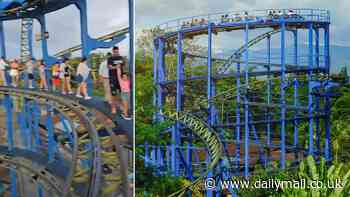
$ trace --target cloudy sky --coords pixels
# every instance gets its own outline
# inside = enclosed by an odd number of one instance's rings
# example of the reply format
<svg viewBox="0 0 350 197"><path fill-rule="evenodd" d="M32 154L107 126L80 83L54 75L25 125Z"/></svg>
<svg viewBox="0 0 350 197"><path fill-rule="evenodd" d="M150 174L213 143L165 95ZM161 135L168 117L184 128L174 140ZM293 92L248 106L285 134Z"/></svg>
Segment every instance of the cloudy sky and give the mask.
<svg viewBox="0 0 350 197"><path fill-rule="evenodd" d="M329 9L331 12L331 18L332 22L331 29L331 41L332 45L350 46L350 39L349 35L350 29L349 15L350 7L350 0L268 0L218 0L214 1L192 0L136 0L136 24L139 29L144 28L149 28L163 22L181 17L191 16L211 13L225 11L227 11L261 9L278 8L320 8ZM221 42L221 47L225 47L225 43Z"/></svg>
<svg viewBox="0 0 350 197"><path fill-rule="evenodd" d="M88 0L89 33L93 37L97 37L117 30L123 27L128 27L128 0ZM48 41L49 51L50 54L54 54L60 50L68 48L80 43L80 25L79 12L75 6L71 6L49 14L46 19L47 21L47 26L50 36ZM20 23L19 19L14 21L8 21L4 23L6 42L6 50L8 57L12 58L20 56ZM128 55L128 39L125 39L120 45L122 55ZM34 53L35 57L41 57L41 53L40 42L34 41ZM40 28L39 24L35 21L34 28L34 33L38 33Z"/></svg>

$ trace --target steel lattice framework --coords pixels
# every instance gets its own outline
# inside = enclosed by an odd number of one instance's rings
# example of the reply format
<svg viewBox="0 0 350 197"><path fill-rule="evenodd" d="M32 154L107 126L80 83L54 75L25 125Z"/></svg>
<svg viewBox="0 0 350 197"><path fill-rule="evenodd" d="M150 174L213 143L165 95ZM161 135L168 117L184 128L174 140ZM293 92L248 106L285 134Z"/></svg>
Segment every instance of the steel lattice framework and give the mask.
<svg viewBox="0 0 350 197"><path fill-rule="evenodd" d="M185 121L179 120L170 128L165 131L171 135L171 142L166 146L145 144L145 164L158 166L161 173L169 171L176 176L182 176L194 181L198 177L220 176L222 179L234 176L248 176L254 172L254 167L258 164L270 169L275 162L282 170L291 167L308 155L312 155L316 158L323 156L328 161L332 160L330 142L330 116L331 98L336 95L330 91L336 84L329 81L330 64L329 41L330 11L319 9L274 9L242 12L228 12L178 19L157 26L158 34L154 40L154 83L155 87L154 104L157 109L173 111L179 113L185 112L197 117ZM208 132L213 132L220 137L222 145L222 157L214 168L209 161L217 159L211 156L212 148L206 148L208 142L202 141L203 148L192 134L200 133L197 127L190 126L198 118L207 123ZM224 32L240 32L244 44L236 48L228 58L215 58L213 46L213 34L219 36ZM207 36L207 54L192 54L184 49L184 39ZM258 44L264 45L264 57L257 60L253 58L254 54L251 48ZM307 32L305 38L307 44L306 55L300 54L303 32ZM168 117L158 112L155 116L155 121L162 121ZM273 40L277 40L278 52L272 50ZM233 88L223 89L222 83L228 84ZM291 58L287 52L287 47L292 53ZM258 36L249 36L258 31ZM170 62L176 58L175 66ZM208 197L215 192L207 192ZM287 39L289 31L292 35ZM197 61L198 66L192 64ZM206 136L210 134L200 134Z"/></svg>
<svg viewBox="0 0 350 197"><path fill-rule="evenodd" d="M28 89L28 80L25 76L24 88L0 87L0 114L2 123L0 141L0 171L1 175L0 182L0 195L16 197L33 196L82 196L86 197L115 196L131 196L128 177L128 173L132 173L132 148L123 135L115 135L116 130L120 129L119 123L110 114L96 106L88 105L75 98L62 95L55 93ZM129 1L129 27L121 29L96 39L89 36L87 13L87 0L82 0L18 0L0 2L0 55L6 58L6 42L3 21L10 20L22 20L21 27L21 60L24 62L33 57L32 47L33 43L33 21L37 20L40 26L41 46L44 63L49 66L59 62L61 57L69 53L81 50L82 56L88 57L93 50L100 48L110 48L123 40L129 35L130 43L134 43L132 30L133 26L133 8L132 1ZM80 13L81 44L53 55L49 54L48 50L46 22L45 18L47 14L64 8L70 5L75 5ZM130 46L130 59L132 59L133 50ZM8 78L6 84L11 84ZM133 63L129 61L131 69ZM34 88L38 85L34 81ZM90 87L92 91L92 82ZM122 133L125 131L116 131Z"/></svg>

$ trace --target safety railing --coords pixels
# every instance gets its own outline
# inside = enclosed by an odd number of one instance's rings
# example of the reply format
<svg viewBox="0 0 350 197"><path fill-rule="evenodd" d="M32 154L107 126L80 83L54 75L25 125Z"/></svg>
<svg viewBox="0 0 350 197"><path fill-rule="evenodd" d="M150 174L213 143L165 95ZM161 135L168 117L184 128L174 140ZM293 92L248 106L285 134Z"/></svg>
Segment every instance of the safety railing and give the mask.
<svg viewBox="0 0 350 197"><path fill-rule="evenodd" d="M226 12L222 12L211 14L194 16L190 17L181 18L169 21L161 24L156 27L157 28L165 31L165 33L176 32L180 30L194 27L207 26L208 23L213 23L218 25L223 24L231 23L254 22L270 22L282 20L289 21L302 21L325 22L330 22L330 14L329 10L323 9L300 9L302 8L295 9L289 8L291 9L275 9L238 11Z"/></svg>

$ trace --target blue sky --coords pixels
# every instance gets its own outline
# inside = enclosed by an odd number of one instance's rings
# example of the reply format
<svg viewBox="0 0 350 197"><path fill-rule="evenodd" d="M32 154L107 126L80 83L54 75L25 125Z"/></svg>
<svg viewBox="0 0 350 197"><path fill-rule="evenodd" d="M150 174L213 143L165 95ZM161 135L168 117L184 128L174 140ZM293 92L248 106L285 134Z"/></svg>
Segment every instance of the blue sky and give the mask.
<svg viewBox="0 0 350 197"><path fill-rule="evenodd" d="M117 30L128 25L128 0L88 0L89 32L92 37L100 36ZM50 36L48 42L50 55L58 51L80 43L79 15L76 6L71 6L49 14L46 19L48 23L47 26ZM15 20L13 21L7 21L4 23L6 42L6 50L8 57L12 58L19 57L20 53L20 20ZM126 38L120 45L122 55L128 55L128 41ZM35 57L41 57L41 53L40 42L34 41L34 53ZM36 21L33 28L37 34L40 27Z"/></svg>
<svg viewBox="0 0 350 197"><path fill-rule="evenodd" d="M191 0L136 0L136 24L139 30L143 28L149 28L163 22L181 17L191 16L204 14L224 11L245 10L259 9L280 8L320 8L329 9L331 12L331 18L332 22L331 27L331 44L342 46L350 46L350 38L348 35L350 31L349 13L350 9L350 0L268 0L219 0L213 1ZM218 47L225 47L224 44L218 44Z"/></svg>

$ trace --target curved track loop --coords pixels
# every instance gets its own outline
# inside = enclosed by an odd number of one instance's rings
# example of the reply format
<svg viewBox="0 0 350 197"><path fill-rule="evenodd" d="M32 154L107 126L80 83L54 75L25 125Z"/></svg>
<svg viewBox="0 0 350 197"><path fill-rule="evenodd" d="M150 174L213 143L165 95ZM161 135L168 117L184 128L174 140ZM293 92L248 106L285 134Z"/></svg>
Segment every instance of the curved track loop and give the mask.
<svg viewBox="0 0 350 197"><path fill-rule="evenodd" d="M223 144L217 132L204 121L200 118L188 112L180 111L182 112L161 111L159 114L171 120L180 122L189 129L204 142L208 149L209 154L211 159L206 171L203 175L208 175L209 172L215 169L221 159L222 159L226 156L224 152ZM207 177L201 176L191 183L192 184L170 195L171 196L184 196L187 191L196 189L203 188L203 180ZM238 88L233 88L215 96L210 99L202 99L197 103L201 107L206 107L208 102L214 102L220 97L234 97L236 96L234 92ZM295 110L300 110L307 111L307 108L291 106L286 107ZM264 104L269 108L278 108L281 106L277 105L269 104L270 105ZM249 86L253 86L261 82L260 80L255 83ZM260 106L264 103L256 103L256 105ZM248 88L243 85L239 88ZM307 119L308 117L304 118ZM252 103L249 104L252 105Z"/></svg>
<svg viewBox="0 0 350 197"><path fill-rule="evenodd" d="M48 193L54 197L60 197L62 196L63 184L63 180L60 180L54 175L46 169L46 166L41 166L37 165L36 168L29 164L31 164L32 160L28 160L23 158L24 157L19 157L8 155L0 155L0 167L8 169L12 169L16 171L16 173L20 173L25 175L32 178L30 179L34 182L39 183L45 188L44 190Z"/></svg>
<svg viewBox="0 0 350 197"><path fill-rule="evenodd" d="M93 197L108 196L114 193L122 193L126 196L128 191L127 186L127 167L126 163L121 156L124 146L112 130L115 125L111 122L107 125L104 120L95 116L92 110L82 105L77 101L68 99L65 97L44 92L6 87L0 87L0 94L4 95L8 95L16 97L24 97L30 100L34 100L41 104L45 105L48 103L56 110L64 115L74 123L79 125L75 130L77 138L77 142L76 155L76 159L72 161L76 165L72 168L71 177L67 178L67 183L63 191L62 196L86 196ZM108 132L109 136L105 137L100 137L98 132L105 128ZM103 172L102 168L107 168L112 172L108 173ZM83 187L84 193L78 190Z"/></svg>
<svg viewBox="0 0 350 197"><path fill-rule="evenodd" d="M247 46L243 45L237 49L233 54L226 59L217 59L213 58L213 60L223 61L223 63L217 67L218 71L217 69L218 74L222 74L226 73L230 66L234 63L243 63L245 62L239 59L246 50L246 47ZM265 39L280 32L280 28L276 30L272 30L260 35L259 35L248 42L247 47L248 49L252 47L256 44ZM208 58L207 56L192 54L187 53L186 56L191 57L206 59ZM260 64L265 65L268 63L256 62L247 62L250 64ZM276 66L276 63L272 65ZM285 65L288 66L292 66L290 65Z"/></svg>
<svg viewBox="0 0 350 197"><path fill-rule="evenodd" d="M271 36L280 32L280 29L276 29L278 30L273 30L260 35L249 41L246 49L246 45L244 45L237 49L222 65L218 66L218 73L226 73L230 66L234 63L238 62L238 61L243 53L248 49L261 41Z"/></svg>
<svg viewBox="0 0 350 197"><path fill-rule="evenodd" d="M213 58L213 60L216 60L223 63L217 67L217 71L218 75L227 73L228 70L233 63L245 63L245 61L241 60L241 57L244 52L248 49L259 43L259 42L280 32L280 29L274 29L258 36L252 39L248 42L247 47L243 45L236 50L233 54L226 59L217 59ZM265 62L257 62L249 61L248 64L258 65L267 66L267 65L274 66L281 66L280 64L272 63L269 64ZM185 54L186 56L191 57L206 59L208 58L207 56L192 54ZM300 68L307 68L307 66L301 66L289 64L285 65L287 69L299 67Z"/></svg>

